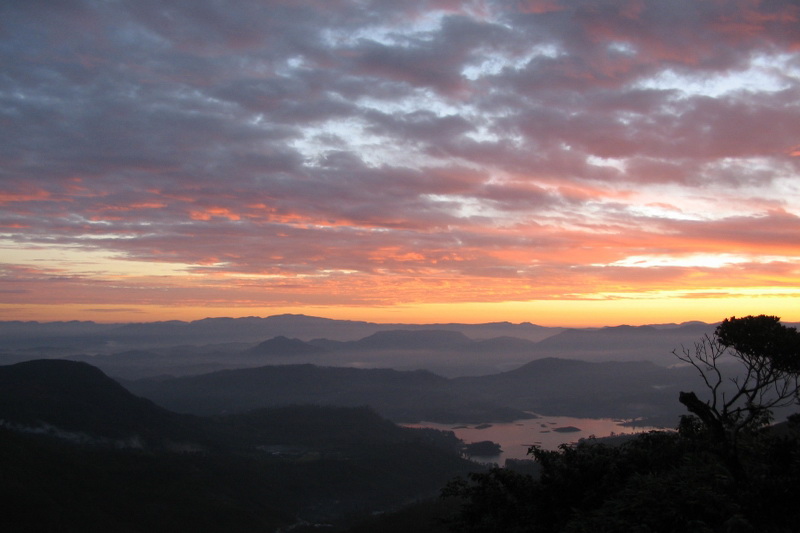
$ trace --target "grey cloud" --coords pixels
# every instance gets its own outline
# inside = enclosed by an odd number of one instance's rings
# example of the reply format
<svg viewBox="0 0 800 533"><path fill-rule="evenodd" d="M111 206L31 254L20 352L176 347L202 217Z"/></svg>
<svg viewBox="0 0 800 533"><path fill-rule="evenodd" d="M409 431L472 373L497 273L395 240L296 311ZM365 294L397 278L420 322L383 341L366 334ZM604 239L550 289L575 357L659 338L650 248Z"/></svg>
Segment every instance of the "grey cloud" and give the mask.
<svg viewBox="0 0 800 533"><path fill-rule="evenodd" d="M543 255L576 245L577 238L552 230L557 217L590 227L606 223L635 224L624 204L574 191L596 187L641 188L669 184L689 193L697 188L768 186L798 169L800 158L789 155L800 144L799 79L790 70L779 75L782 90L733 91L717 97L690 95L678 88L649 88L641 83L667 71L693 79L740 71L761 54L796 54L798 43L797 6L791 2L560 2L563 9L544 14L523 14L516 3L488 2L486 18L472 15L467 2L241 1L83 1L41 10L36 2L5 3L0 14L7 23L0 32L0 181L3 233L17 243L74 244L126 254L130 259L201 264L216 258L230 270L312 272L324 265L371 272L375 254L388 245L402 253L418 248L450 270L495 275L511 272L504 261L471 253L470 249L541 249ZM699 239L703 232L733 241L787 243L794 215L771 215L765 220L677 223L668 227ZM526 223L534 234L496 235L492 213ZM624 159L624 168L591 164L591 157ZM760 206L791 202L768 188ZM460 248L466 256L459 267L449 254ZM754 158L767 161L759 167L735 162ZM361 143L371 143L378 155L362 153ZM458 199L472 201L474 209L462 209ZM381 163L381 149L393 154Z"/></svg>

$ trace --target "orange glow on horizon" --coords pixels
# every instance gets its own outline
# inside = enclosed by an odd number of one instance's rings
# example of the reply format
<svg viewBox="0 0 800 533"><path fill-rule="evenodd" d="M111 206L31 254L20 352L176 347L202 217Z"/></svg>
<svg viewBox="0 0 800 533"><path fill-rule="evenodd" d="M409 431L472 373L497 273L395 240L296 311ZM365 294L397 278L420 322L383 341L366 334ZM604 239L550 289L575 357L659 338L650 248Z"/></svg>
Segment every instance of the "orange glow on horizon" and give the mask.
<svg viewBox="0 0 800 533"><path fill-rule="evenodd" d="M565 300L540 300L523 302L415 304L388 306L351 306L323 305L278 307L213 305L204 306L126 305L103 304L21 305L0 304L0 320L51 321L89 320L102 323L145 322L176 320L190 321L211 317L269 316L283 314L302 314L332 319L364 321L379 323L412 324L462 323L473 324L505 321L515 323L528 322L547 327L591 327L680 323L694 320L713 323L728 317L763 314L777 315L785 322L800 322L800 294L789 296L724 296L699 294L693 297L660 298L655 296L631 299Z"/></svg>
<svg viewBox="0 0 800 533"><path fill-rule="evenodd" d="M734 314L772 314L800 322L800 110L787 105L800 86L797 10L786 0L761 10L756 2L708 2L699 18L689 2L670 11L674 32L663 32L663 3L631 1L617 9L589 9L560 0L522 0L518 2L448 2L374 3L372 17L359 18L364 6L351 0L336 4L343 16L327 18L302 1L263 17L258 3L209 2L201 18L180 7L166 26L158 2L144 3L134 18L122 2L67 4L62 16L43 17L35 2L14 2L12 23L0 33L0 54L16 66L2 78L14 89L4 95L3 125L17 136L4 152L0 203L0 320L160 321L291 313L388 323L525 321L550 326L594 326L719 320ZM232 38L223 31L245 19L251 22L244 38ZM158 68L132 68L154 51ZM179 46L152 47L152 35ZM315 60L298 35L315 44ZM217 39L195 39L217 30Z"/></svg>

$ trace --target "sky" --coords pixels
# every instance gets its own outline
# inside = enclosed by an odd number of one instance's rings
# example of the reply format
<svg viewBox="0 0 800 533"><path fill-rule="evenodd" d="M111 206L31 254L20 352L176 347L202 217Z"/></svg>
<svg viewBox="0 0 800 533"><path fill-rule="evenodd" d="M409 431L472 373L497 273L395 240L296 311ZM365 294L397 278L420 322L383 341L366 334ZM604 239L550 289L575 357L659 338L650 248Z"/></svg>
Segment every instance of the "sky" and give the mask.
<svg viewBox="0 0 800 533"><path fill-rule="evenodd" d="M574 326L680 322L764 313L800 322L800 4L794 0L505 0L43 0L0 2L0 320L90 320L112 322L198 319L207 316L262 316L290 313L381 322L522 322Z"/></svg>

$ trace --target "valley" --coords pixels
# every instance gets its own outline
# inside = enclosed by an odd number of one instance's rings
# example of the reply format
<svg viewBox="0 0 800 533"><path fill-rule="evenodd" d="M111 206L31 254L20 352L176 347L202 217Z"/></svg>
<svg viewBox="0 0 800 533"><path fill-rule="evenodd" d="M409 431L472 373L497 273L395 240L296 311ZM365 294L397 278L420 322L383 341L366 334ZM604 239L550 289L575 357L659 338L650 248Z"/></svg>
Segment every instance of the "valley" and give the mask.
<svg viewBox="0 0 800 533"><path fill-rule="evenodd" d="M397 326L333 321L302 316L282 316L263 319L209 319L195 323L104 325L89 323L0 323L0 467L4 473L3 496L14 511L3 520L29 523L34 529L74 531L169 531L186 528L207 531L311 531L324 524L332 531L357 530L364 517L435 499L443 486L455 478L486 471L492 463L521 468L531 444L549 451L584 438L676 427L684 408L677 400L680 392L698 388L697 369L681 364L671 352L714 330L710 323L587 329L544 328L528 324ZM96 502L88 513L82 501Z"/></svg>

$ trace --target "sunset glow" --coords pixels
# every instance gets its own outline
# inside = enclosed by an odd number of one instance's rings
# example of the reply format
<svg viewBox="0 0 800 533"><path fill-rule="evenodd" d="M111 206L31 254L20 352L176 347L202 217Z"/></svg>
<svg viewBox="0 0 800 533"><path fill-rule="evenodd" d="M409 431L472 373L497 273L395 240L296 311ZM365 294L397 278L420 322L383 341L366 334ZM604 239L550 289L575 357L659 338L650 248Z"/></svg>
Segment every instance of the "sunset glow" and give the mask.
<svg viewBox="0 0 800 533"><path fill-rule="evenodd" d="M124 1L112 3L88 0L52 7L36 2L6 2L0 9L0 59L0 320L147 321L292 313L380 322L531 322L544 325L584 326L720 320L726 316L765 313L800 322L800 6L795 2L608 1L320 2L315 0L218 2Z"/></svg>

